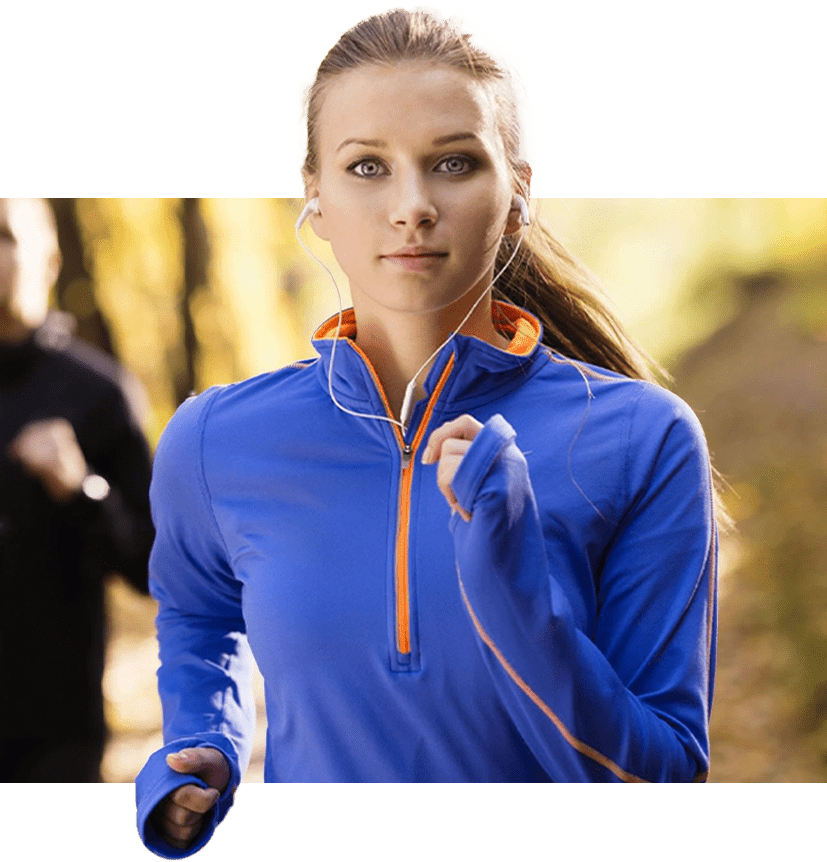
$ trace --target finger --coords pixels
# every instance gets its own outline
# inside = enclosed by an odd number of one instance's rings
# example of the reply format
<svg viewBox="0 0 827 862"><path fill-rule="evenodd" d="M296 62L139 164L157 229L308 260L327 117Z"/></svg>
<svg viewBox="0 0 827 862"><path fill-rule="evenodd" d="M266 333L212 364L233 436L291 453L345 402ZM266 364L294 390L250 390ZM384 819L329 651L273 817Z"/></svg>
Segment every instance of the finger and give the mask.
<svg viewBox="0 0 827 862"><path fill-rule="evenodd" d="M437 467L437 484L441 491L448 497L452 481L467 451L471 447L471 442L454 438L450 438L443 443Z"/></svg>
<svg viewBox="0 0 827 862"><path fill-rule="evenodd" d="M193 774L201 767L201 757L198 749L182 749L181 751L171 753L166 756L166 763L173 769L178 772L188 774Z"/></svg>
<svg viewBox="0 0 827 862"><path fill-rule="evenodd" d="M452 510L457 514L467 523L472 520L472 513L468 512L460 506L456 505Z"/></svg>
<svg viewBox="0 0 827 862"><path fill-rule="evenodd" d="M444 441L450 438L458 438L470 441L474 439L483 425L469 414L465 414L444 424L433 431L429 437L422 459L423 464L434 463L438 458Z"/></svg>
<svg viewBox="0 0 827 862"><path fill-rule="evenodd" d="M448 500L448 504L451 508L451 510L455 515L459 515L466 524L471 520L471 513L465 511L454 496L452 491L453 502L452 500Z"/></svg>
<svg viewBox="0 0 827 862"><path fill-rule="evenodd" d="M197 812L169 800L167 805L161 809L161 815L164 820L177 826L190 826L196 823L200 822L206 812Z"/></svg>
<svg viewBox="0 0 827 862"><path fill-rule="evenodd" d="M215 788L205 789L194 785L188 784L177 789L170 794L171 801L182 808L198 814L204 814L214 806L220 797L220 793Z"/></svg>
<svg viewBox="0 0 827 862"><path fill-rule="evenodd" d="M454 492L449 489L449 493L444 496L447 501L452 513L461 517L463 521L467 522L471 520L471 513L462 508L454 495Z"/></svg>
<svg viewBox="0 0 827 862"><path fill-rule="evenodd" d="M167 755L166 761L171 768L180 773L198 775L209 787L214 787L223 792L229 782L230 776L229 765L225 757L217 748L206 747L189 748Z"/></svg>
<svg viewBox="0 0 827 862"><path fill-rule="evenodd" d="M203 815L188 813L194 820L182 826L167 817L169 810L173 811L179 807L171 803L168 796L153 811L149 817L155 831L173 846L181 850L188 846L195 834L200 830L203 820Z"/></svg>
<svg viewBox="0 0 827 862"><path fill-rule="evenodd" d="M424 463L432 463L437 460L444 441L450 438L472 440L483 426L469 414L465 414L445 423L431 433L422 459Z"/></svg>
<svg viewBox="0 0 827 862"><path fill-rule="evenodd" d="M460 506L453 490L452 483L466 451L472 444L468 441L451 438L443 444L443 450L437 468L437 484L453 512L457 513L466 521L470 521L472 515Z"/></svg>
<svg viewBox="0 0 827 862"><path fill-rule="evenodd" d="M472 515L463 508L458 502L452 489L449 484L446 489L442 489L447 502L452 512L458 515L467 522L470 522Z"/></svg>
<svg viewBox="0 0 827 862"><path fill-rule="evenodd" d="M203 816L200 816L196 823L185 826L180 826L164 819L160 824L155 824L156 831L160 831L169 842L173 843L174 841L183 842L185 846L196 836L202 827Z"/></svg>

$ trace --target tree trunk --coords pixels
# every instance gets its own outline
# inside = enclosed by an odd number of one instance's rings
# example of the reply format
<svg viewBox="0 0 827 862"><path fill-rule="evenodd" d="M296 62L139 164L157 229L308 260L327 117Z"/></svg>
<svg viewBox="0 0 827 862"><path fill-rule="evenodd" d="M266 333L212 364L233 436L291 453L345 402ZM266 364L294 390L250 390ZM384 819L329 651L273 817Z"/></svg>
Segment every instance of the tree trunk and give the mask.
<svg viewBox="0 0 827 862"><path fill-rule="evenodd" d="M76 209L76 198L48 199L55 215L59 245L63 261L56 285L57 308L73 315L76 323L76 335L112 356L116 356L109 325L97 302L94 279L89 263L90 259L84 244Z"/></svg>
<svg viewBox="0 0 827 862"><path fill-rule="evenodd" d="M179 303L179 312L181 319L185 360L184 367L175 377L176 402L180 403L196 390L197 380L197 371L200 349L193 314L193 299L200 290L207 288L210 252L208 231L201 212L199 199L182 199L180 218L182 230L184 259L184 281Z"/></svg>

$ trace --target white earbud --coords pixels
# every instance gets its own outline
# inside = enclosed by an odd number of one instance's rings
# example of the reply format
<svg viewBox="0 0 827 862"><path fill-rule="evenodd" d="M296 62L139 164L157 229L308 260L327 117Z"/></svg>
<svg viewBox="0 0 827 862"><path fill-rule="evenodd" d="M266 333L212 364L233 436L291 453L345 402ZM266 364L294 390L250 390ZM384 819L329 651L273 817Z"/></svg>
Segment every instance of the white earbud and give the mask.
<svg viewBox="0 0 827 862"><path fill-rule="evenodd" d="M524 197L519 194L515 194L512 201L512 209L517 209L520 211L521 221L524 227L530 224L528 205Z"/></svg>
<svg viewBox="0 0 827 862"><path fill-rule="evenodd" d="M318 197L313 197L306 204L296 222L296 230L300 229L306 219L312 214L317 214L320 212L319 207Z"/></svg>

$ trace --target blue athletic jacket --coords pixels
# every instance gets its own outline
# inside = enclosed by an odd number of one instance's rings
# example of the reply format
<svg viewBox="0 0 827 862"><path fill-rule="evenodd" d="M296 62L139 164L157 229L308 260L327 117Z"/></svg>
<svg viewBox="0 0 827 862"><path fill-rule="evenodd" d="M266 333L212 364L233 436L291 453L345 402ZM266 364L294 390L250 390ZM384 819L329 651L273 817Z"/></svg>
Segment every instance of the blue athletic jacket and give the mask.
<svg viewBox="0 0 827 862"><path fill-rule="evenodd" d="M702 431L691 409L665 389L566 359L542 345L540 324L524 310L497 303L497 324L513 336L507 352L473 337L457 336L439 352L404 436L390 423L340 412L328 395L328 367L338 315L321 326L313 339L319 358L206 392L182 404L163 435L156 454L151 498L157 533L151 561L151 591L157 600L165 747L152 756L136 780L139 832L149 848L173 859L202 847L226 812L250 757L253 708L249 684L252 650L266 684L267 738L265 780L284 782L512 782L693 781L706 779L716 624L716 536L708 456ZM205 832L188 851L177 851L160 839L146 819L163 796L194 778L176 773L163 761L166 753L199 744L218 747L231 763L232 778ZM452 488L471 521L452 515L435 481L436 466L420 463L429 432L465 412L485 423L457 470ZM389 410L376 374L352 338L356 321L349 310L335 356L333 383L338 401L353 411L386 415Z"/></svg>

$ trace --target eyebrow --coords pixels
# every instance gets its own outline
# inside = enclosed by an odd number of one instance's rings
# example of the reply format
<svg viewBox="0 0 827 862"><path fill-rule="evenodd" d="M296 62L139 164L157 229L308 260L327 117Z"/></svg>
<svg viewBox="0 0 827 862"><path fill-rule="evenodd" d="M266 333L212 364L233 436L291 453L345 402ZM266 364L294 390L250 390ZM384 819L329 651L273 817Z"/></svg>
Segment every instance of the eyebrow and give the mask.
<svg viewBox="0 0 827 862"><path fill-rule="evenodd" d="M478 135L472 132L458 132L436 138L432 141L432 145L437 146L441 146L446 144L464 140L474 140L479 141ZM377 139L370 139L348 138L337 147L337 152L346 146L352 144L380 148L388 146L385 141Z"/></svg>

